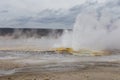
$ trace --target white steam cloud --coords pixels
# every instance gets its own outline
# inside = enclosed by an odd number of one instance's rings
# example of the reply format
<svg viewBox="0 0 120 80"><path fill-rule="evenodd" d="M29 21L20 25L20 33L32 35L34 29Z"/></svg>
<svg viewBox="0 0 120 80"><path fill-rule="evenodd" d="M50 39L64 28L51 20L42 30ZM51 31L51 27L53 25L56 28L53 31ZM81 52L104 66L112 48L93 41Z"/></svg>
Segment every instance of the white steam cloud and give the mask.
<svg viewBox="0 0 120 80"><path fill-rule="evenodd" d="M69 43L69 40L67 44L70 44L72 43L71 47L73 47L75 50L84 49L84 48L89 49L101 50L108 49L120 49L120 18L120 1L118 0L112 1L114 0L108 0L107 2L103 4L95 2L85 4L77 18L73 29L73 33L72 35L70 34L71 37L66 36L66 39L73 39L71 40L73 41ZM66 35L65 33L64 37ZM69 34L68 32L67 34ZM63 43L64 45L64 42Z"/></svg>

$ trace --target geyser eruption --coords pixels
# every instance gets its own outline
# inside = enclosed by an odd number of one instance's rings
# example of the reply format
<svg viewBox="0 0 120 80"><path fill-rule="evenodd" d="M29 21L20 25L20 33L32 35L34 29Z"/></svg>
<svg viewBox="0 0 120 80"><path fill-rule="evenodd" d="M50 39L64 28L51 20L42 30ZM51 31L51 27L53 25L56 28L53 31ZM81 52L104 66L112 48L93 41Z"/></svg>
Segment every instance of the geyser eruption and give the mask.
<svg viewBox="0 0 120 80"><path fill-rule="evenodd" d="M104 3L92 3L92 5L89 3L82 9L80 14L78 16L75 23L73 30L73 37L72 46L75 50L84 49L101 50L107 50L116 49L120 49L120 18L120 3L119 5L120 1L118 0L114 0L116 1L110 1L103 4Z"/></svg>

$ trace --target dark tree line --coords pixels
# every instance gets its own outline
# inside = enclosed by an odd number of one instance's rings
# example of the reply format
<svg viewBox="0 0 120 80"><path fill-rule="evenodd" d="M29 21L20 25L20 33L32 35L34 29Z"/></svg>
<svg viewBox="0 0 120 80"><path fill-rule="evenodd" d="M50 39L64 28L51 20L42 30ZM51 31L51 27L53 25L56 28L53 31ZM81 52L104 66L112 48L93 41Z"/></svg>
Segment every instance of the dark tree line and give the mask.
<svg viewBox="0 0 120 80"><path fill-rule="evenodd" d="M40 38L45 36L46 37L55 37L55 38L62 35L62 34L64 30L62 29L41 29L27 28L0 28L0 36L4 36L2 37L7 36L12 36L13 38L26 37L26 38L33 37Z"/></svg>

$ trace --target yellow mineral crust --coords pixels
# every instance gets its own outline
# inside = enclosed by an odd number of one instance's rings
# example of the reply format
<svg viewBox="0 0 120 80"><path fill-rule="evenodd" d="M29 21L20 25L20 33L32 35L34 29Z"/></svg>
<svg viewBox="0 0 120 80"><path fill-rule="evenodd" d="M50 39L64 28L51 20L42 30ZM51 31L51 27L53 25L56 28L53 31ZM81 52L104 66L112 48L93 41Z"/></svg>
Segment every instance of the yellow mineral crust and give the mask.
<svg viewBox="0 0 120 80"><path fill-rule="evenodd" d="M71 48L67 48L61 47L59 48L55 48L54 51L61 53L63 52L72 53L75 51Z"/></svg>
<svg viewBox="0 0 120 80"><path fill-rule="evenodd" d="M59 47L61 48L57 48L53 50L60 53L66 52L74 55L89 54L87 55L98 56L109 55L113 52L106 50L95 50L85 49L81 49L77 51L73 50L75 49L69 48Z"/></svg>
<svg viewBox="0 0 120 80"><path fill-rule="evenodd" d="M77 51L74 51L73 54L77 55L84 54L88 54L94 56L100 56L109 55L113 52L106 50L93 50L85 49L81 49Z"/></svg>

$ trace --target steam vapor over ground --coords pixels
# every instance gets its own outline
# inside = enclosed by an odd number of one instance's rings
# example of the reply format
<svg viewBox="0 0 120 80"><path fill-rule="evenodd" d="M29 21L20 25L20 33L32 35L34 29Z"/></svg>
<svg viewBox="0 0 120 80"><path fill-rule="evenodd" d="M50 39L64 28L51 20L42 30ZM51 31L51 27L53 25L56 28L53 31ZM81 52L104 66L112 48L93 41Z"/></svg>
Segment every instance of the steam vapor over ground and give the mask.
<svg viewBox="0 0 120 80"><path fill-rule="evenodd" d="M120 49L120 42L119 44L120 38L120 9L120 1L118 0L112 1L114 0L106 0L106 2L104 3L93 2L89 2L85 4L82 5L81 11L77 17L73 28L73 33L69 32L65 33L64 37L64 41L68 42L67 43L65 46L70 46L76 50L83 49L103 50ZM64 46L64 42L63 43Z"/></svg>
<svg viewBox="0 0 120 80"><path fill-rule="evenodd" d="M54 44L58 43L60 41L59 38L63 33L65 31L61 29L42 29L26 28L0 28L0 49L6 49L6 50L10 48L15 49L24 49L24 48L28 50L31 49L38 49L42 50L43 49L47 49L47 50L54 47Z"/></svg>

